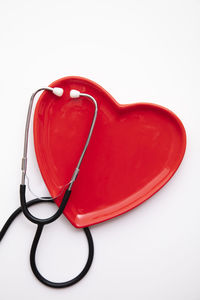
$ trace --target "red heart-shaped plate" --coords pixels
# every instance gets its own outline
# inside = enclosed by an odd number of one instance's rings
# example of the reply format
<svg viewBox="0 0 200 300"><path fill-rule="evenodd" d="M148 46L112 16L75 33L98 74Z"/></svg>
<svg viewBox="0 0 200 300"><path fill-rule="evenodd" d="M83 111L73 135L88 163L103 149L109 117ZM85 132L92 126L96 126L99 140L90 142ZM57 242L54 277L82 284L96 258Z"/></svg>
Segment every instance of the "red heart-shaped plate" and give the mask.
<svg viewBox="0 0 200 300"><path fill-rule="evenodd" d="M137 206L149 198L163 186L173 175L182 161L186 145L186 135L183 125L176 115L167 109L158 105L146 103L139 103L127 105L118 104L109 93L95 83L87 79L79 77L65 77L54 82L49 86L64 88L64 93L61 99L49 92L43 92L37 104L34 117L34 138L36 154L40 170L50 194L54 197L58 195L62 188L71 178L87 138L94 112L94 105L89 99L82 97L78 99L71 99L69 93L72 88L93 96L98 104L98 114L93 134L84 158L77 178L72 188L71 196L63 213L75 227L84 227L104 221L119 215ZM62 199L56 199L58 205Z"/></svg>

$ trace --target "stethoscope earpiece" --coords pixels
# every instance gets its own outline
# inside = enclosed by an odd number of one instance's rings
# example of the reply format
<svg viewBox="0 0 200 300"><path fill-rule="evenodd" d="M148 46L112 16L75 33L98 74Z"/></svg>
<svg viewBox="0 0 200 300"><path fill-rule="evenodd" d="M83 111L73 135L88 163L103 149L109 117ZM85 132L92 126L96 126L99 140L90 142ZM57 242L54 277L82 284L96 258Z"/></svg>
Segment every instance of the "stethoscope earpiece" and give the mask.
<svg viewBox="0 0 200 300"><path fill-rule="evenodd" d="M80 91L72 89L70 92L70 97L73 98L79 98L80 96Z"/></svg>
<svg viewBox="0 0 200 300"><path fill-rule="evenodd" d="M61 97L63 95L64 91L62 88L56 87L55 88L54 87L52 91L53 93L53 94L59 97Z"/></svg>

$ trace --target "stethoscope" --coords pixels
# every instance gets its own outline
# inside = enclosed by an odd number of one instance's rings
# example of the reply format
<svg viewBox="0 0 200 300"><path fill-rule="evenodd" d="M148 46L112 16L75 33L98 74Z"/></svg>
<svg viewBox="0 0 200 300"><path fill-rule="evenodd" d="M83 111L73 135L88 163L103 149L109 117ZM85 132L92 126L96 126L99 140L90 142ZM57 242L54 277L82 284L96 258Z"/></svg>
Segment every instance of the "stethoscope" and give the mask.
<svg viewBox="0 0 200 300"><path fill-rule="evenodd" d="M38 225L37 229L32 245L30 253L30 262L32 270L37 279L44 284L50 287L58 288L62 288L70 286L76 283L82 279L87 273L92 263L94 254L94 246L92 236L88 227L83 228L88 242L89 252L87 261L82 271L74 278L68 281L59 283L50 281L42 276L38 270L35 259L38 243L42 233L44 226L53 222L59 218L63 212L70 196L72 187L78 175L82 161L90 141L93 131L96 120L97 114L98 109L96 100L92 96L88 94L82 93L76 90L70 90L70 98L76 99L80 97L85 97L90 99L94 103L95 109L91 125L87 139L80 157L71 179L69 183L65 185L61 192L56 198L64 192L61 203L55 214L50 217L42 219L38 218L31 214L28 208L32 205L43 202L47 202L54 203L53 198L47 197L39 198L26 202L26 198L27 158L28 147L29 131L31 117L32 113L33 103L36 95L41 91L47 91L52 92L55 96L60 97L63 95L64 89L57 87L45 87L37 90L33 93L30 99L26 121L24 140L24 146L21 170L22 174L20 188L20 199L21 207L16 210L10 217L5 224L0 233L0 242L12 222L20 212L24 212L23 213L29 221ZM64 190L65 186L69 186L65 191Z"/></svg>

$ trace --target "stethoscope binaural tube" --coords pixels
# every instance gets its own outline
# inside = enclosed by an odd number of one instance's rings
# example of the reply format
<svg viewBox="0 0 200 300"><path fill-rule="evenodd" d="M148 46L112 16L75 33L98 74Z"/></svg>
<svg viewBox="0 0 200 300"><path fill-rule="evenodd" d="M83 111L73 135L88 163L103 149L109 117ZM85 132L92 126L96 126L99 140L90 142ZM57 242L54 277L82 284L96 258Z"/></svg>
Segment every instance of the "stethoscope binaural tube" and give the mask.
<svg viewBox="0 0 200 300"><path fill-rule="evenodd" d="M89 143L94 127L96 121L97 113L98 109L96 100L90 95L83 93L78 92L80 91L74 90L70 90L70 98L78 98L81 96L86 97L93 101L95 108L94 114L89 133L83 150L70 182L69 187L65 192L61 203L58 209L54 215L48 218L42 219L38 218L34 216L29 212L28 207L26 203L26 186L25 182L27 167L27 162L28 140L30 123L33 104L34 99L37 93L43 90L51 91L54 94L60 98L63 94L63 89L56 87L54 88L48 87L38 89L31 97L28 110L25 130L24 145L24 149L22 161L22 176L20 188L20 199L22 210L25 216L32 222L39 225L44 225L49 224L56 220L62 214L64 210L71 193L71 189L73 184L77 177L81 163Z"/></svg>

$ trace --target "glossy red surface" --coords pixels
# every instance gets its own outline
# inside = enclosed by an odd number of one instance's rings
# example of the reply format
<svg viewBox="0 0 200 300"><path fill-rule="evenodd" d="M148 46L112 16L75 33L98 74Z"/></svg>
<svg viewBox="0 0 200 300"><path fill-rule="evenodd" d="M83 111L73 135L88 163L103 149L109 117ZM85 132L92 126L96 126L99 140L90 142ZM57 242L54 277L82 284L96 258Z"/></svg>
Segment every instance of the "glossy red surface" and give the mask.
<svg viewBox="0 0 200 300"><path fill-rule="evenodd" d="M149 198L163 186L172 176L181 162L184 155L186 144L186 134L182 124L175 114L163 107L154 104L144 103L139 103L128 105L120 105L101 87L88 79L77 77L65 77L51 84L52 87L58 86L64 88L64 94L60 99L49 92L45 92L41 95L36 107L34 118L34 136L36 155L43 178L52 197L58 195L63 186L70 180L84 146L90 127L95 106L87 98L70 99L69 94L70 89L77 89L82 92L92 95L98 103L98 115L93 134L81 166L79 174L72 188L71 196L65 209L64 214L75 227L84 227L104 221L117 216L137 206ZM59 205L61 198L55 201Z"/></svg>

